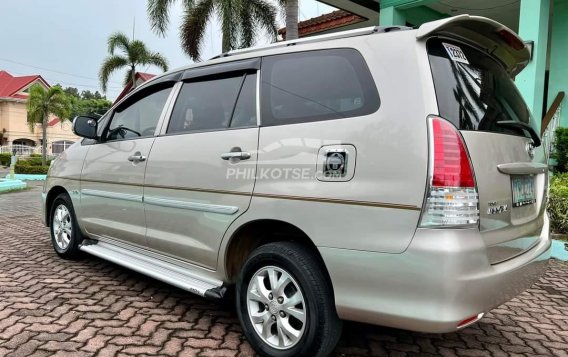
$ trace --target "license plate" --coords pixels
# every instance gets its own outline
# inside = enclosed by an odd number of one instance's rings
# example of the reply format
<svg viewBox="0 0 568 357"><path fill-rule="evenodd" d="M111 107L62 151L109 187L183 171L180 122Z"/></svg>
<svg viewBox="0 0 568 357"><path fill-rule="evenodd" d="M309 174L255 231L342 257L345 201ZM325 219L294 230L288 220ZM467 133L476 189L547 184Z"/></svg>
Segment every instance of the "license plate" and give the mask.
<svg viewBox="0 0 568 357"><path fill-rule="evenodd" d="M534 182L534 176L522 175L520 176L512 176L512 187L513 203L513 207L519 207L534 204L536 201Z"/></svg>

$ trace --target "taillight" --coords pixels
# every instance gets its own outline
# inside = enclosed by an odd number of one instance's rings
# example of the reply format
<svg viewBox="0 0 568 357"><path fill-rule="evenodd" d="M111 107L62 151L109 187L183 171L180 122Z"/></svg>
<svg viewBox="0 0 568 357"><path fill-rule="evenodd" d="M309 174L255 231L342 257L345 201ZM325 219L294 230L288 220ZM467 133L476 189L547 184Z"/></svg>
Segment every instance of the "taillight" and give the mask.
<svg viewBox="0 0 568 357"><path fill-rule="evenodd" d="M429 117L430 169L431 180L429 184L427 195L423 210L420 226L425 227L444 227L477 225L479 220L478 197L473 170L466 148L460 133L452 124L442 118Z"/></svg>

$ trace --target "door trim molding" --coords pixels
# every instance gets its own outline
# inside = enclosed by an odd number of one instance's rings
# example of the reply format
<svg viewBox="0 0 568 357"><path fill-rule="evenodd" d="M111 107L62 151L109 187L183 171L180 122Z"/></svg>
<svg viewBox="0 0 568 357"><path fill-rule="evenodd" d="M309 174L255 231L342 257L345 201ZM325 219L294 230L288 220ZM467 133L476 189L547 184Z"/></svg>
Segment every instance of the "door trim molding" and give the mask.
<svg viewBox="0 0 568 357"><path fill-rule="evenodd" d="M81 189L81 194L85 196L101 197L104 198L115 199L136 202L143 202L143 196L139 195L128 194L115 192L96 190L90 189Z"/></svg>
<svg viewBox="0 0 568 357"><path fill-rule="evenodd" d="M257 192L251 193L247 192L220 190L199 188L179 187L152 185L148 185L128 183L81 179L82 182L90 182L121 185L136 186L149 188L168 189L183 191L189 191L209 193L226 194L230 195L251 196L254 198L267 198L291 200L315 202L323 203L362 206L392 209L398 209L416 211L421 211L421 207L413 205L370 201L352 200L318 197L300 196L282 195ZM54 176L50 176L50 178L59 178ZM79 179L70 179L74 181Z"/></svg>
<svg viewBox="0 0 568 357"><path fill-rule="evenodd" d="M144 196L144 203L159 206L173 208L183 209L206 212L229 215L232 215L238 212L239 208L234 206L229 206L209 204L194 202L174 200L149 196Z"/></svg>

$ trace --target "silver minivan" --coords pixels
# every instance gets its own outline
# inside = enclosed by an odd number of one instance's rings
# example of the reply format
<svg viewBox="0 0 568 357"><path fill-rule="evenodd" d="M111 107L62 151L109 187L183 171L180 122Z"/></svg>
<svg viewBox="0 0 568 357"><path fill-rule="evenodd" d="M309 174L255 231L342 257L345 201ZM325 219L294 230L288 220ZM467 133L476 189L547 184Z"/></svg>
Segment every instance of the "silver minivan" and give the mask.
<svg viewBox="0 0 568 357"><path fill-rule="evenodd" d="M530 287L546 268L551 245L546 207L548 184L547 159L533 119L512 79L528 64L530 53L520 38L505 26L486 18L464 15L424 24L417 29L402 27L374 27L273 44L263 48L232 51L211 60L166 73L138 87L101 118L77 117L74 122L74 132L85 138L61 154L51 166L43 192L45 222L49 226L55 251L63 258L76 258L83 251L213 300L235 296L238 315L246 337L258 353L265 356L320 356L330 354L340 337L343 319L418 331L439 333L456 331L478 321L484 314Z"/></svg>

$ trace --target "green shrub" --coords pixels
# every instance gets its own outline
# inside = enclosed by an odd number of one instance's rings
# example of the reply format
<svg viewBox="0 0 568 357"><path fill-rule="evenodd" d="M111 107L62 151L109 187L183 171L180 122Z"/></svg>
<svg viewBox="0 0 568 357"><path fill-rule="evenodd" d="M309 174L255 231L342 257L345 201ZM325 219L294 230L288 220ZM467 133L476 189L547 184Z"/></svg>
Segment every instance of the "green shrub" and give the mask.
<svg viewBox="0 0 568 357"><path fill-rule="evenodd" d="M548 203L548 211L550 219L551 229L554 233L568 234L568 173L557 174L550 178L550 191Z"/></svg>
<svg viewBox="0 0 568 357"><path fill-rule="evenodd" d="M555 168L555 172L562 173L568 172L568 128L557 128L555 132L555 141L553 153L552 152L551 157L557 161L557 165Z"/></svg>
<svg viewBox="0 0 568 357"><path fill-rule="evenodd" d="M32 166L41 166L42 164L42 160L40 156L40 158L34 157L29 157L31 158L18 160L20 162L25 162L25 164Z"/></svg>
<svg viewBox="0 0 568 357"><path fill-rule="evenodd" d="M9 166L11 161L11 154L9 153L0 153L0 165L5 166Z"/></svg>
<svg viewBox="0 0 568 357"><path fill-rule="evenodd" d="M34 158L38 157L41 158L42 156L41 154L33 153L29 155L31 156L30 157Z"/></svg>
<svg viewBox="0 0 568 357"><path fill-rule="evenodd" d="M43 174L43 175L47 174L49 167L49 166L34 165L30 165L25 161L27 160L21 160L16 163L15 168L15 173L18 174Z"/></svg>
<svg viewBox="0 0 568 357"><path fill-rule="evenodd" d="M19 159L18 162L19 164L31 166L42 166L42 161L41 156L39 157L30 157L26 159ZM53 159L48 159L46 163L47 166L49 166L52 160Z"/></svg>

